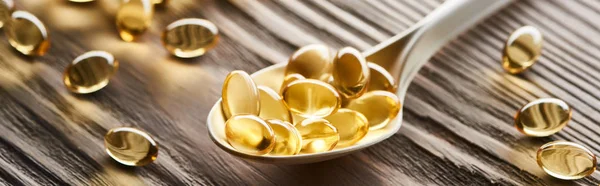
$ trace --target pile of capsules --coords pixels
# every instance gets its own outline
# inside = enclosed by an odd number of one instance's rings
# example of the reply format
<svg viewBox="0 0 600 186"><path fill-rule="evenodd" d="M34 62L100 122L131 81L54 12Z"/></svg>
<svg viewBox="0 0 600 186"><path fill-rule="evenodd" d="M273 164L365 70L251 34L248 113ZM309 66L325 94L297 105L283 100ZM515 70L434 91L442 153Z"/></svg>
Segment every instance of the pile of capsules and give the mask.
<svg viewBox="0 0 600 186"><path fill-rule="evenodd" d="M255 155L262 155L266 154L276 156L325 152L337 148L348 147L358 142L371 130L383 129L388 123L396 117L401 107L398 97L394 94L396 86L392 77L383 67L367 61L358 50L348 47L340 49L334 55L327 46L315 44L302 47L292 54L285 69L283 82L280 88L275 90L266 86L257 86L249 75L242 71L233 71L226 77L222 92L222 110L226 120L225 127L226 140L235 149L243 153Z"/></svg>
<svg viewBox="0 0 600 186"><path fill-rule="evenodd" d="M543 145L538 149L536 157L538 165L547 173L552 176L560 179L571 180L583 178L591 174L595 171L597 162L596 157L591 151L582 145L576 143L564 141L553 141ZM516 112L514 124L516 128L522 133L528 136L539 137L546 137L556 133L563 129L571 119L572 109L567 103L562 100L554 98L542 98L528 103ZM505 70L512 74L517 74L522 73L534 65L541 54L542 38L542 34L537 28L530 26L525 26L518 29L511 34L505 44L502 61L502 65Z"/></svg>

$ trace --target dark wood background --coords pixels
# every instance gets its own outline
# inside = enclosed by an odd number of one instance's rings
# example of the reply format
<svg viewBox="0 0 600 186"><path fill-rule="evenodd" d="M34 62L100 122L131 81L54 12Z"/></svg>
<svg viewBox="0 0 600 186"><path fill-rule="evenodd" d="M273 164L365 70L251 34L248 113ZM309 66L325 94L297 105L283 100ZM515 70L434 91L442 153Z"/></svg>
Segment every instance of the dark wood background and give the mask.
<svg viewBox="0 0 600 186"><path fill-rule="evenodd" d="M535 152L540 145L553 140L567 140L583 144L600 155L600 62L600 1L590 0L518 1L484 21L447 45L426 64L410 87L404 110L405 122L397 134L379 144L348 156L316 164L283 166L252 163L238 159L222 151L209 139L205 122L208 111L220 96L221 86L226 73L240 68L250 73L275 63L284 62L295 49L306 44L323 43L335 48L351 46L364 50L408 28L441 4L440 0L346 0L276 1L172 0L166 8L157 10L150 30L136 43L126 43L119 39L113 22L118 5L118 0L104 0L83 4L69 3L65 0L16 0L17 9L30 11L46 23L51 35L52 45L47 56L31 58L21 56L9 46L5 36L0 37L0 184L5 185L598 185L600 173L578 181L561 181L547 176L535 163ZM159 41L162 29L171 22L185 17L201 17L212 21L220 28L222 39L218 46L203 57L187 60L170 57ZM89 50L104 50L112 53L121 63L121 68L104 90L88 95L73 95L62 86L61 72L75 57ZM551 137L541 138L524 137L513 126L513 115L523 104L540 97L559 97L574 108L573 119L565 129ZM122 166L111 160L103 149L103 136L111 127L134 126L149 132L161 143L158 160L149 166L134 168ZM520 76L508 75L500 66L501 49L510 32L523 25L534 25L544 33L544 47L541 59L531 70Z"/></svg>

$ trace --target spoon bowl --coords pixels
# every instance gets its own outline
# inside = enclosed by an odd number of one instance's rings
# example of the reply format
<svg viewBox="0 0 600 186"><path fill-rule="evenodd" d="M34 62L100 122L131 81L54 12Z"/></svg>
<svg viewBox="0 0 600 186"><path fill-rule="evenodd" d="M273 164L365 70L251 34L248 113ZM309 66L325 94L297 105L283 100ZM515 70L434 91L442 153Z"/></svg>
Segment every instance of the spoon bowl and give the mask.
<svg viewBox="0 0 600 186"><path fill-rule="evenodd" d="M363 53L367 60L376 63L385 68L396 78L398 86L396 94L402 103L399 113L394 119L381 129L369 131L365 137L351 146L336 148L330 151L318 153L293 155L289 156L257 155L246 154L236 150L226 141L225 130L225 118L222 111L220 98L215 104L208 115L207 122L208 131L212 141L223 150L237 157L252 161L273 164L304 164L325 161L352 153L380 142L395 134L401 127L403 114L404 98L410 82L420 69L435 52L450 40L483 18L508 4L511 0L453 0L447 1L422 20L405 31L377 45ZM284 78L284 70L287 63L278 63L253 73L251 76L257 85L263 85L279 91Z"/></svg>

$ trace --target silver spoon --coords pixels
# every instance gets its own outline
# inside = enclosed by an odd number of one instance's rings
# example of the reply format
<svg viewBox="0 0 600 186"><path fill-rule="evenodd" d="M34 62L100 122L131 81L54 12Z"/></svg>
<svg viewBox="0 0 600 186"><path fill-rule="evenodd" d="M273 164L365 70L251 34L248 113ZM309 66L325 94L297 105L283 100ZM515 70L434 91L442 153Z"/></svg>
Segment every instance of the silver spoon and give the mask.
<svg viewBox="0 0 600 186"><path fill-rule="evenodd" d="M403 104L409 84L422 66L446 43L479 21L509 4L512 0L448 0L418 23L401 33L363 52L368 61L376 63L387 69L398 81L397 95ZM221 100L217 100L210 112L207 119L207 125L210 137L217 146L234 156L253 161L276 164L298 164L318 162L331 159L352 153L380 142L396 133L401 128L403 108L397 117L384 128L368 132L364 138L354 145L342 148L337 148L326 152L310 154L303 154L288 156L252 155L241 153L232 148L227 142L225 136L225 121L221 109ZM253 73L251 76L258 85L264 85L276 90L280 88L286 63L278 63Z"/></svg>

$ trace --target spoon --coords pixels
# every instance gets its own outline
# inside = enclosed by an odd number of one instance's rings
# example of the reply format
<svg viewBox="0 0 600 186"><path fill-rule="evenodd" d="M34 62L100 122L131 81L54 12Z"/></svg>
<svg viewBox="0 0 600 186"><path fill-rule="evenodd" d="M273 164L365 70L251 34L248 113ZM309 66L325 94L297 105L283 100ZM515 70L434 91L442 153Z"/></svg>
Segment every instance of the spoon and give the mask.
<svg viewBox="0 0 600 186"><path fill-rule="evenodd" d="M403 32L363 52L367 60L378 64L386 69L396 78L398 87L396 94L403 104L409 84L422 66L446 43L479 21L500 9L511 2L511 0L448 0L423 19ZM257 155L245 154L237 151L227 143L225 135L225 120L221 108L221 100L219 99L212 108L207 119L207 125L210 137L216 145L225 151L237 157L257 162L276 164L303 164L323 161L343 156L370 146L390 137L401 128L403 108L396 118L385 127L379 130L369 131L365 137L355 144L347 147L338 148L325 152L310 154L303 154L287 156ZM287 63L278 63L258 71L251 75L256 84L267 86L278 91L284 78L284 70Z"/></svg>

